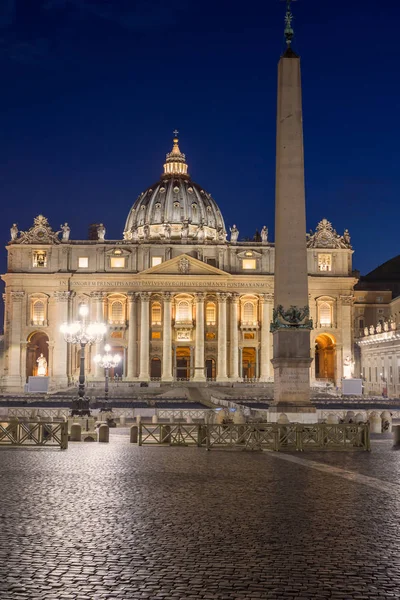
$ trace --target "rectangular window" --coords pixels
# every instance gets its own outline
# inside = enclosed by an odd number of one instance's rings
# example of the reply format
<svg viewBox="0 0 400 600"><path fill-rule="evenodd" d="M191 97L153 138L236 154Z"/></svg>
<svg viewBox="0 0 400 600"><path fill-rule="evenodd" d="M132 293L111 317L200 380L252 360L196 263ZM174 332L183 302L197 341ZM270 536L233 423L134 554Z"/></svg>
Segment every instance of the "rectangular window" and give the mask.
<svg viewBox="0 0 400 600"><path fill-rule="evenodd" d="M332 255L330 254L318 254L318 271L323 272L330 272L332 269Z"/></svg>
<svg viewBox="0 0 400 600"><path fill-rule="evenodd" d="M363 375L363 379L365 380L365 367L363 367L362 371Z"/></svg>
<svg viewBox="0 0 400 600"><path fill-rule="evenodd" d="M161 332L155 332L153 331L151 336L153 340L154 339L161 339Z"/></svg>
<svg viewBox="0 0 400 600"><path fill-rule="evenodd" d="M206 258L206 264L209 264L210 266L217 267L216 260L215 258Z"/></svg>
<svg viewBox="0 0 400 600"><path fill-rule="evenodd" d="M158 256L154 256L152 257L151 258L151 266L154 267L162 263L162 257Z"/></svg>
<svg viewBox="0 0 400 600"><path fill-rule="evenodd" d="M253 340L254 338L254 333L244 333L244 339L249 340Z"/></svg>
<svg viewBox="0 0 400 600"><path fill-rule="evenodd" d="M255 270L256 268L256 260L254 259L243 259L242 262L242 269L245 270Z"/></svg>
<svg viewBox="0 0 400 600"><path fill-rule="evenodd" d="M377 384L378 380L378 369L376 365L375 370L375 381Z"/></svg>
<svg viewBox="0 0 400 600"><path fill-rule="evenodd" d="M371 378L372 376L371 371L371 367L369 367L369 376L368 380L370 383L372 379Z"/></svg>
<svg viewBox="0 0 400 600"><path fill-rule="evenodd" d="M88 257L79 257L78 260L78 267L81 268L88 268Z"/></svg>
<svg viewBox="0 0 400 600"><path fill-rule="evenodd" d="M110 264L111 268L124 268L125 266L125 258L123 257L111 257L110 260Z"/></svg>
<svg viewBox="0 0 400 600"><path fill-rule="evenodd" d="M38 250L33 253L33 267L36 268L43 268L47 267L47 256L46 251Z"/></svg>
<svg viewBox="0 0 400 600"><path fill-rule="evenodd" d="M391 365L389 368L389 380L392 385L393 382L393 369Z"/></svg>

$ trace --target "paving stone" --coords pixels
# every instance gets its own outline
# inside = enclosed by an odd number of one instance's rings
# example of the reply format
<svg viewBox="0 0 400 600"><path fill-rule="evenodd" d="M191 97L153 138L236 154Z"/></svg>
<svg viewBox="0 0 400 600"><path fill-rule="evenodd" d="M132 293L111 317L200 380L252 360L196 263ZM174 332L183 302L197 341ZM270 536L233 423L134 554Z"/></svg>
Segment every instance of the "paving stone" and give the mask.
<svg viewBox="0 0 400 600"><path fill-rule="evenodd" d="M382 598L400 598L400 505L396 491L400 476L400 453L392 452L390 440L373 443L373 453L325 453L301 454L304 458L382 481L382 489L276 458L268 453L252 453L184 448L137 447L129 444L127 435L111 433L108 446L76 443L65 452L48 449L0 449L0 517L2 540L0 551L0 600L138 600L291 600L376 600Z"/></svg>

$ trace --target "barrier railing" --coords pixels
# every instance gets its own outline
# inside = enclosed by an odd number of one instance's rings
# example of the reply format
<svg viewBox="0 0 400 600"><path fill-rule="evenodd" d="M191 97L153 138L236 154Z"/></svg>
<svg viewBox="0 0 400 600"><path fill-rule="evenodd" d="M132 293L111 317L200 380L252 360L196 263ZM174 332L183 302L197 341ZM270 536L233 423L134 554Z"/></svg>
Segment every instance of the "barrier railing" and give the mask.
<svg viewBox="0 0 400 600"><path fill-rule="evenodd" d="M220 447L237 448L248 450L295 451L320 450L355 450L370 451L370 431L368 423L358 424L294 424L260 423L204 425L179 423L166 425L140 423L138 433L138 445L154 444L159 445L204 446L208 449Z"/></svg>
<svg viewBox="0 0 400 600"><path fill-rule="evenodd" d="M68 422L63 422L53 423L55 422L31 421L18 422L16 419L11 421L4 421L0 423L0 446L41 446L58 447L63 450L68 448Z"/></svg>

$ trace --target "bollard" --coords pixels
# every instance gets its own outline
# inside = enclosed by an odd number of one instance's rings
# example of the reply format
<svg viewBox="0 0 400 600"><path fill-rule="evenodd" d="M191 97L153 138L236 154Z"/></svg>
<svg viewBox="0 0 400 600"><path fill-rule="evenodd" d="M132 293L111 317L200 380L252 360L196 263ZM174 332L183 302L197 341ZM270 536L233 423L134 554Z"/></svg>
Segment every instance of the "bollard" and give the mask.
<svg viewBox="0 0 400 600"><path fill-rule="evenodd" d="M382 422L381 418L378 414L377 412L372 412L369 417L370 425L370 432L373 433L382 433Z"/></svg>
<svg viewBox="0 0 400 600"><path fill-rule="evenodd" d="M189 414L186 418L187 425L188 424L192 424L193 422L193 420L191 416Z"/></svg>
<svg viewBox="0 0 400 600"><path fill-rule="evenodd" d="M244 414L240 411L237 410L233 415L233 422L236 424L244 424L246 421Z"/></svg>
<svg viewBox="0 0 400 600"><path fill-rule="evenodd" d="M355 416L355 422L358 423L364 423L365 421L364 415L361 413L357 413Z"/></svg>
<svg viewBox="0 0 400 600"><path fill-rule="evenodd" d="M134 443L137 444L138 442L138 426L136 425L132 425L130 429L130 443Z"/></svg>
<svg viewBox="0 0 400 600"><path fill-rule="evenodd" d="M331 413L331 414L328 415L326 422L329 425L338 424L339 422L339 417L336 415Z"/></svg>
<svg viewBox="0 0 400 600"><path fill-rule="evenodd" d="M385 432L391 432L392 430L392 416L390 412L388 411L384 411L381 413L382 425L382 431Z"/></svg>
<svg viewBox="0 0 400 600"><path fill-rule="evenodd" d="M153 424L157 424L158 422L158 417L156 414L152 416L152 422Z"/></svg>
<svg viewBox="0 0 400 600"><path fill-rule="evenodd" d="M137 414L139 415L136 415L136 424L139 424L141 421L141 415Z"/></svg>
<svg viewBox="0 0 400 600"><path fill-rule="evenodd" d="M279 424L289 424L290 422L286 414L284 413L283 413L279 415L277 422Z"/></svg>
<svg viewBox="0 0 400 600"><path fill-rule="evenodd" d="M81 425L78 423L73 423L71 426L70 441L73 442L80 442L81 440Z"/></svg>
<svg viewBox="0 0 400 600"><path fill-rule="evenodd" d="M126 416L124 415L120 415L120 424L121 426L125 426L126 424Z"/></svg>
<svg viewBox="0 0 400 600"><path fill-rule="evenodd" d="M392 429L393 433L393 445L396 446L400 445L400 425L394 425Z"/></svg>
<svg viewBox="0 0 400 600"><path fill-rule="evenodd" d="M103 424L99 426L98 435L98 441L102 443L108 443L109 441L109 429L108 425L104 424Z"/></svg>
<svg viewBox="0 0 400 600"><path fill-rule="evenodd" d="M345 418L345 423L353 423L355 418L355 414L354 411L347 411Z"/></svg>
<svg viewBox="0 0 400 600"><path fill-rule="evenodd" d="M170 444L171 442L171 426L169 425L163 425L165 426L160 426L160 442Z"/></svg>

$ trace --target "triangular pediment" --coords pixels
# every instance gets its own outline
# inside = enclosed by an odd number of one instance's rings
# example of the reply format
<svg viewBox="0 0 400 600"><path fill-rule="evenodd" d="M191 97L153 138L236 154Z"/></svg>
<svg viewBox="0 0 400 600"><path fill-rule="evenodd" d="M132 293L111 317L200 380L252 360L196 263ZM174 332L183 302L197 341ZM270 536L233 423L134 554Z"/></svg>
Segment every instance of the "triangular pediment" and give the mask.
<svg viewBox="0 0 400 600"><path fill-rule="evenodd" d="M151 275L178 275L183 277L187 276L204 275L211 276L209 275L229 277L232 275L213 266L203 262L186 254L182 254L153 267L141 272L140 274Z"/></svg>

